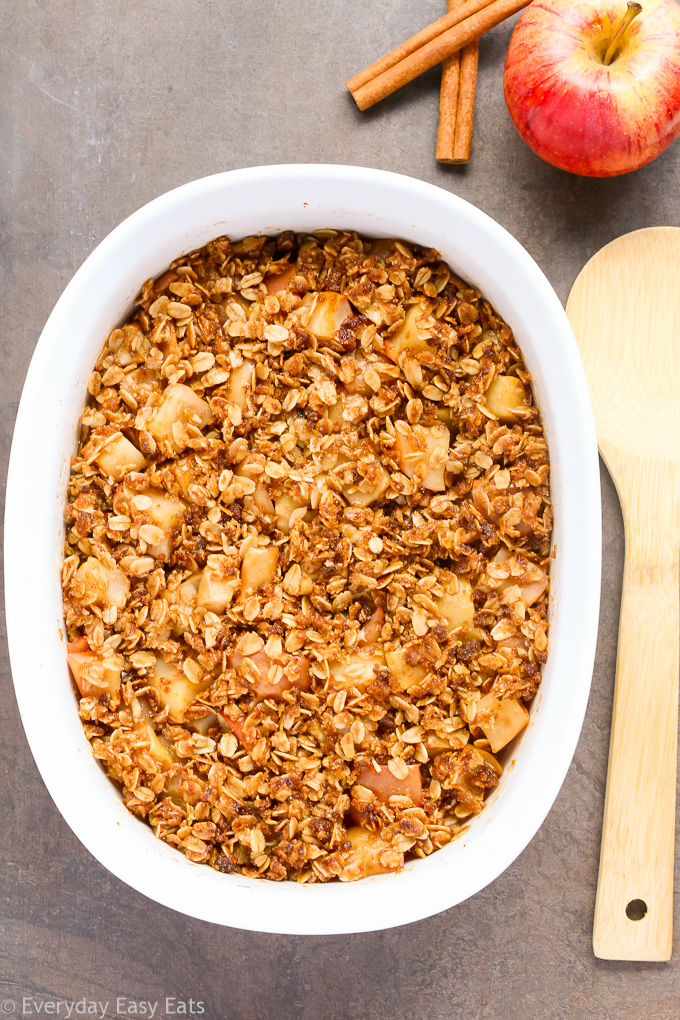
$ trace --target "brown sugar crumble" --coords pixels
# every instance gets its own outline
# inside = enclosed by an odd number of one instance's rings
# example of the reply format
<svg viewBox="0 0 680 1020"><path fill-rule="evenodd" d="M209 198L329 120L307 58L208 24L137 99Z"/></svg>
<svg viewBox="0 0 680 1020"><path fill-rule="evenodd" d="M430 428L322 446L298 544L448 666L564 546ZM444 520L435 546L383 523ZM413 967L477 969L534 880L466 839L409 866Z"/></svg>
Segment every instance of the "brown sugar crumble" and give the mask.
<svg viewBox="0 0 680 1020"><path fill-rule="evenodd" d="M547 652L548 573L552 522L547 448L529 377L511 330L481 294L454 276L437 251L398 241L361 239L356 233L320 230L312 234L218 238L145 284L129 322L111 332L92 373L68 490L63 588L70 665L80 696L80 715L95 757L121 789L126 807L192 861L252 877L309 882L356 879L397 869L444 846L477 813L503 773L497 755L525 727Z"/></svg>

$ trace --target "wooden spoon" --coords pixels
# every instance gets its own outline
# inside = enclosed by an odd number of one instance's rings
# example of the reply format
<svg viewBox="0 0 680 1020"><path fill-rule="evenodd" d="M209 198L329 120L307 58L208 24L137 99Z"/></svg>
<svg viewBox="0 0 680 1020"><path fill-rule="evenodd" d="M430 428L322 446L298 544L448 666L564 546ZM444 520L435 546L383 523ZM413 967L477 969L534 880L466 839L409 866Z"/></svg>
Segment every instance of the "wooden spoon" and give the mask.
<svg viewBox="0 0 680 1020"><path fill-rule="evenodd" d="M582 270L570 294L567 309L584 361L594 407L600 453L616 485L623 512L626 545L612 725L593 940L595 956L607 959L663 961L671 957L678 704L678 601L680 537L680 228L643 229L620 237L599 251Z"/></svg>

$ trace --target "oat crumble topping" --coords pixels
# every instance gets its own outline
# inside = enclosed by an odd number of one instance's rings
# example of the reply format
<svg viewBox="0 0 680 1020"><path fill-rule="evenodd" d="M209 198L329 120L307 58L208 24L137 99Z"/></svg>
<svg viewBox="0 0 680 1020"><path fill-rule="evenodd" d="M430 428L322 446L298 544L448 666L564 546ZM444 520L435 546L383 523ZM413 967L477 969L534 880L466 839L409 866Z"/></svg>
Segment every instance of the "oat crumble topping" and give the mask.
<svg viewBox="0 0 680 1020"><path fill-rule="evenodd" d="M397 241L368 241L353 233L319 232L214 240L144 285L132 318L110 335L92 374L69 484L63 588L70 666L80 694L80 715L94 754L121 790L127 808L192 861L254 877L305 882L350 880L397 869L446 845L484 805L484 797L499 781L508 744L525 726L547 652L547 597L551 526L548 453L528 374L510 329L480 294L455 277L436 251Z"/></svg>

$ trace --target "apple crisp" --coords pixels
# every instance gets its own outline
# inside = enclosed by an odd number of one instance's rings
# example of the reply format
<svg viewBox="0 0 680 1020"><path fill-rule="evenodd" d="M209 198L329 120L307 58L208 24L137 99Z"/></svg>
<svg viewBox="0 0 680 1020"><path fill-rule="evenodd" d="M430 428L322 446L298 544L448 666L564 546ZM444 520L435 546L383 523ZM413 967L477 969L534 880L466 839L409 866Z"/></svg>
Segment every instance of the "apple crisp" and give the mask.
<svg viewBox="0 0 680 1020"><path fill-rule="evenodd" d="M323 231L216 241L175 261L167 272L145 284L128 322L111 333L95 364L69 483L63 585L69 663L80 697L79 712L95 757L121 789L125 805L169 845L224 872L304 882L351 880L397 869L444 846L483 808L486 796L499 782L510 743L525 727L547 652L548 570L552 521L547 447L529 376L510 328L479 293L454 276L437 251L394 240L368 241L351 232Z"/></svg>

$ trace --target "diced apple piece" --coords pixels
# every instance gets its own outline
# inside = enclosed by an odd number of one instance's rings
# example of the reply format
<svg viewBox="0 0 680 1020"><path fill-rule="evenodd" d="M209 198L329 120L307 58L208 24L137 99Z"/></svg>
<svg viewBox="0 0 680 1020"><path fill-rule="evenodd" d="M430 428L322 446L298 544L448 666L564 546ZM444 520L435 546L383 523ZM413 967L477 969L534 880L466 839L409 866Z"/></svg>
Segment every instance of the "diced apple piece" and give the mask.
<svg viewBox="0 0 680 1020"><path fill-rule="evenodd" d="M177 423L194 425L201 429L210 421L212 416L208 403L200 397L189 387L182 384L167 386L164 392L162 402L156 410L149 424L149 430L156 440L163 441L176 453L180 453L186 444L178 439L173 431L173 424Z"/></svg>
<svg viewBox="0 0 680 1020"><path fill-rule="evenodd" d="M290 530L290 518L293 511L307 506L308 505L292 498L291 496L284 494L276 499L275 504L275 510L277 517L277 528L284 533L288 534ZM308 511L303 519L307 520L311 515Z"/></svg>
<svg viewBox="0 0 680 1020"><path fill-rule="evenodd" d="M448 458L450 438L449 430L444 425L436 425L428 427L418 425L412 428L401 421L396 429L396 448L402 472L409 478L418 478L423 488L433 491L444 491L446 487L444 477L445 466Z"/></svg>
<svg viewBox="0 0 680 1020"><path fill-rule="evenodd" d="M263 649L251 655L245 655L233 651L229 657L229 663L249 684L258 699L280 699L284 692L295 687L305 692L311 688L311 678L309 674L309 662L305 657L295 656L284 665L271 659ZM255 677L252 672L253 665L259 676ZM249 666L243 667L247 659Z"/></svg>
<svg viewBox="0 0 680 1020"><path fill-rule="evenodd" d="M369 478L364 478L343 487L342 491L344 496L350 505L362 508L370 505L380 499L390 486L390 476L383 466L376 461L373 467L373 476Z"/></svg>
<svg viewBox="0 0 680 1020"><path fill-rule="evenodd" d="M260 483L257 486L253 496L253 500L258 510L263 514L272 517L275 513L275 508L265 485Z"/></svg>
<svg viewBox="0 0 680 1020"><path fill-rule="evenodd" d="M424 665L410 665L407 661L406 654L408 649L401 649L384 653L387 665L400 686L402 690L407 690L411 687L420 684L428 674L429 670Z"/></svg>
<svg viewBox="0 0 680 1020"><path fill-rule="evenodd" d="M462 728L450 734L441 734L434 731L430 731L425 735L424 743L430 759L442 753L453 750L459 749L467 744L469 739L469 732L467 728Z"/></svg>
<svg viewBox="0 0 680 1020"><path fill-rule="evenodd" d="M151 556L168 558L172 547L170 542L172 531L180 524L186 505L182 500L168 495L161 490L153 488L147 488L141 494L150 498L151 504L147 511L153 522L165 533L165 537L160 543L150 546L148 551Z"/></svg>
<svg viewBox="0 0 680 1020"><path fill-rule="evenodd" d="M231 601L236 587L233 579L222 579L206 568L202 574L197 597L197 605L202 606L210 612L223 613Z"/></svg>
<svg viewBox="0 0 680 1020"><path fill-rule="evenodd" d="M381 856L391 848L378 834L363 826L353 826L347 829L347 838L351 844L358 867L356 872L352 869L351 879L356 880L374 875L387 873L397 870L403 866L403 853L399 853L396 857L396 863L390 862L390 866L381 863Z"/></svg>
<svg viewBox="0 0 680 1020"><path fill-rule="evenodd" d="M514 699L499 700L491 694L487 694L478 702L474 721L482 730L489 741L492 750L495 754L514 738L527 724L529 720L529 714L522 702Z"/></svg>
<svg viewBox="0 0 680 1020"><path fill-rule="evenodd" d="M245 594L256 589L259 585L271 583L275 580L279 553L277 546L270 545L265 547L251 547L246 550L241 566L241 593Z"/></svg>
<svg viewBox="0 0 680 1020"><path fill-rule="evenodd" d="M225 562L218 557L209 557L208 562L200 577L197 594L197 604L214 613L222 613L231 602L238 587L238 579L234 576L225 574Z"/></svg>
<svg viewBox="0 0 680 1020"><path fill-rule="evenodd" d="M372 765L357 771L356 784L371 790L380 801L387 804L391 796L409 796L415 805L420 805L422 801L422 782L420 768L418 764L407 765L407 775L399 780L390 770L387 764L380 766L380 772Z"/></svg>
<svg viewBox="0 0 680 1020"><path fill-rule="evenodd" d="M352 316L352 310L348 300L342 295L331 291L308 294L302 304L310 309L306 319L305 328L319 339L332 339L336 331L348 317Z"/></svg>
<svg viewBox="0 0 680 1020"><path fill-rule="evenodd" d="M226 398L233 403L238 405L242 410L246 410L248 406L248 396L252 391L254 387L255 377L255 363L245 359L240 366L232 370L229 377L226 393Z"/></svg>
<svg viewBox="0 0 680 1020"><path fill-rule="evenodd" d="M520 585L521 597L527 607L533 605L540 597L546 589L548 585L548 575L542 570L542 577L534 581L525 582Z"/></svg>
<svg viewBox="0 0 680 1020"><path fill-rule="evenodd" d="M141 720L135 724L134 729L145 741L148 745L150 755L162 768L173 764L175 759L169 749L159 738L150 723L145 720Z"/></svg>
<svg viewBox="0 0 680 1020"><path fill-rule="evenodd" d="M390 253L395 244L395 240L391 238L382 238L378 239L374 239L367 243L365 247L366 254L376 257L378 261L384 261Z"/></svg>
<svg viewBox="0 0 680 1020"><path fill-rule="evenodd" d="M369 397L377 391L366 381L365 374L369 373L369 380L374 372L378 379L373 378L374 384L377 380L381 383L386 380L394 377L395 370L388 360L378 357L370 359L358 355L349 357L347 361L354 369L355 375L350 381L343 384L346 392L350 394L357 394Z"/></svg>
<svg viewBox="0 0 680 1020"><path fill-rule="evenodd" d="M191 724L192 729L204 736L206 736L217 721L217 716L213 712L198 719L194 719Z"/></svg>
<svg viewBox="0 0 680 1020"><path fill-rule="evenodd" d="M94 557L88 557L78 568L75 576L85 587L85 596L82 600L84 604L110 602L121 608L125 605L130 589L130 583L125 574L119 568L109 568Z"/></svg>
<svg viewBox="0 0 680 1020"><path fill-rule="evenodd" d="M81 636L74 641L67 643L67 651L69 654L79 652L89 651L89 644L86 636Z"/></svg>
<svg viewBox="0 0 680 1020"><path fill-rule="evenodd" d="M149 682L155 690L162 705L169 708L169 720L173 723L181 723L185 721L186 710L198 695L211 686L212 678L196 683L189 680L176 664L165 662L162 658L157 657L154 673Z"/></svg>
<svg viewBox="0 0 680 1020"><path fill-rule="evenodd" d="M342 390L341 392L340 390L338 402L329 407L325 407L324 412L324 417L331 422L335 424L341 423L343 420L342 414L344 403Z"/></svg>
<svg viewBox="0 0 680 1020"><path fill-rule="evenodd" d="M333 686L337 688L348 688L352 687L362 692L376 679L375 667L384 668L386 664L382 654L368 654L358 651L349 654L340 662L330 661L329 665Z"/></svg>
<svg viewBox="0 0 680 1020"><path fill-rule="evenodd" d="M497 759L488 751L482 748L475 747L474 749L477 754L481 755L485 762L492 767L498 776L502 776L503 769Z"/></svg>
<svg viewBox="0 0 680 1020"><path fill-rule="evenodd" d="M161 393L161 377L155 372L142 366L127 373L120 384L121 394L128 394L138 406L145 405L153 393Z"/></svg>
<svg viewBox="0 0 680 1020"><path fill-rule="evenodd" d="M429 732L425 737L424 743L427 751L430 758L433 758L442 753L454 749L452 745L447 738L439 735L434 732Z"/></svg>
<svg viewBox="0 0 680 1020"><path fill-rule="evenodd" d="M120 689L123 660L118 654L108 650L101 652L85 651L68 653L68 661L77 686L82 697L98 697L104 693L115 694Z"/></svg>
<svg viewBox="0 0 680 1020"><path fill-rule="evenodd" d="M383 608L378 606L375 610L366 624L362 627L359 640L361 644L368 645L373 644L379 640L385 620L385 616Z"/></svg>
<svg viewBox="0 0 680 1020"><path fill-rule="evenodd" d="M142 471L147 465L147 461L138 449L126 438L121 434L117 434L106 446L102 452L96 459L100 467L104 473L119 482L127 473Z"/></svg>
<svg viewBox="0 0 680 1020"><path fill-rule="evenodd" d="M496 591L500 594L507 588L514 585L519 586L521 597L527 607L534 604L547 588L549 581L548 576L544 569L536 564L531 563L529 568L532 572L540 575L534 579L526 580L511 575L507 578L494 584ZM505 546L501 546L491 562L498 563L506 562L510 557L510 552Z"/></svg>
<svg viewBox="0 0 680 1020"><path fill-rule="evenodd" d="M268 294L273 295L281 293L286 290L297 271L297 266L294 264L288 266L281 273L267 275L264 279L264 284Z"/></svg>
<svg viewBox="0 0 680 1020"><path fill-rule="evenodd" d="M436 602L438 612L446 621L446 625L449 630L454 630L465 624L472 624L475 612L472 596L472 588L470 582L463 578L458 578L458 592L445 592Z"/></svg>
<svg viewBox="0 0 680 1020"><path fill-rule="evenodd" d="M427 341L433 335L425 329L420 328L416 321L426 314L419 304L410 307L401 325L390 335L385 339L385 353L393 362L398 363L401 355L407 351L414 359L426 352L432 352L433 348Z"/></svg>
<svg viewBox="0 0 680 1020"><path fill-rule="evenodd" d="M192 601L193 596L197 594L201 578L203 573L196 573L191 575L179 585L179 590L188 601Z"/></svg>
<svg viewBox="0 0 680 1020"><path fill-rule="evenodd" d="M501 422L512 423L519 421L519 417L515 414L516 410L526 405L527 395L525 387L517 377L500 375L496 377L487 389L485 396L485 405Z"/></svg>

